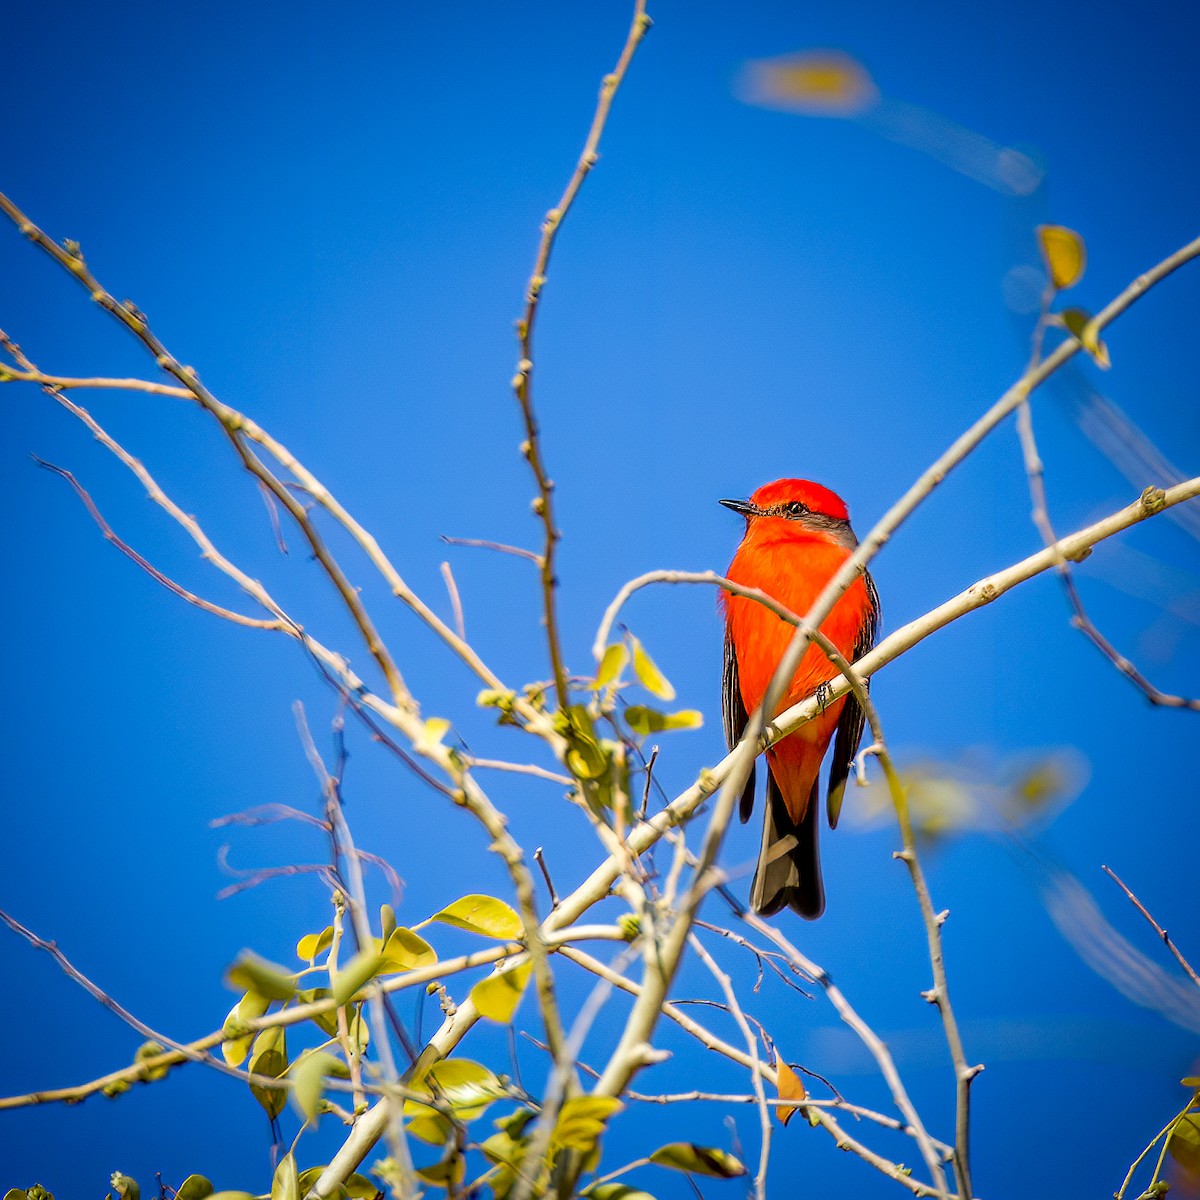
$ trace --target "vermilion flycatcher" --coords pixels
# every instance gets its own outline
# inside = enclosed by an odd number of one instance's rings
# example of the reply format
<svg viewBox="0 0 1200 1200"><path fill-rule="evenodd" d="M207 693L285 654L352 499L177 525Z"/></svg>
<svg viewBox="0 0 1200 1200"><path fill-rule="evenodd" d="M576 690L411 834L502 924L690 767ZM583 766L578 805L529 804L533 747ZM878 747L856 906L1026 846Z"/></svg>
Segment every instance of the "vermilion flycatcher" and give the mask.
<svg viewBox="0 0 1200 1200"><path fill-rule="evenodd" d="M768 916L787 906L809 920L822 915L825 905L818 850L819 771L831 739L835 744L826 799L830 827L836 827L845 785L862 736L864 717L860 706L850 694L828 705L818 716L767 750L766 806L762 844L751 891L751 907ZM781 479L760 487L748 501L722 499L719 503L746 517L746 533L726 573L733 582L762 590L798 616L803 616L857 545L844 502L830 490L807 480ZM795 630L756 600L721 592L726 624L723 689L723 713L726 739L732 749L742 735L750 713L760 706L773 674ZM858 659L872 647L879 622L879 601L871 576L864 571L838 600L820 630L850 662ZM840 674L816 645L809 645L773 716L811 695ZM748 819L754 804L755 774L752 768L740 802L741 821Z"/></svg>

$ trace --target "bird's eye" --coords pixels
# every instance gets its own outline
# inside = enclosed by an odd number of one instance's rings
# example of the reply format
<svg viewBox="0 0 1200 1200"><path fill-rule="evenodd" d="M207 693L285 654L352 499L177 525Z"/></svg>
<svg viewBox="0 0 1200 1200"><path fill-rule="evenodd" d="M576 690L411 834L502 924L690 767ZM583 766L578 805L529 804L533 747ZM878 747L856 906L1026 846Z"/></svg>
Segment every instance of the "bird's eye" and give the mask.
<svg viewBox="0 0 1200 1200"><path fill-rule="evenodd" d="M809 511L805 505L797 501L789 503L786 507L787 514L791 517L799 517L805 514Z"/></svg>

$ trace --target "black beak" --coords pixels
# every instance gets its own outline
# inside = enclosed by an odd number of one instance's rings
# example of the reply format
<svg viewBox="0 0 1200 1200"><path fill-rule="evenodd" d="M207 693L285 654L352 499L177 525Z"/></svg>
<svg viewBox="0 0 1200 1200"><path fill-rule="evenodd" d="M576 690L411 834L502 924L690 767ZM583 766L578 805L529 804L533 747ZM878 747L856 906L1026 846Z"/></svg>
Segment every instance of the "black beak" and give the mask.
<svg viewBox="0 0 1200 1200"><path fill-rule="evenodd" d="M748 501L729 499L720 499L719 504L749 519L760 514L760 510L755 505Z"/></svg>

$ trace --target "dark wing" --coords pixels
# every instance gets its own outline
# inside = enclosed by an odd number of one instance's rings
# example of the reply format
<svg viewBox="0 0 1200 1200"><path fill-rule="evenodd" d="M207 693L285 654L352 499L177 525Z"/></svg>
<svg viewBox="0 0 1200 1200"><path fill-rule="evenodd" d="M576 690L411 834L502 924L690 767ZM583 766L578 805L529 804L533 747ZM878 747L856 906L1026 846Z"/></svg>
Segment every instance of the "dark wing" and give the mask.
<svg viewBox="0 0 1200 1200"><path fill-rule="evenodd" d="M864 726L864 714L860 705L853 695L848 695L842 710L835 736L827 796L827 811L830 828L836 828L850 769L859 747ZM880 605L877 590L869 573L863 572L871 609L870 616L852 650L851 661L856 661L870 650L877 636L880 617Z"/></svg>
<svg viewBox="0 0 1200 1200"><path fill-rule="evenodd" d="M727 635L724 645L724 665L722 685L722 713L725 736L728 747L732 749L740 741L749 720L741 695L736 656L731 640ZM756 767L752 762L739 805L739 814L742 824L748 820L753 808L756 777Z"/></svg>

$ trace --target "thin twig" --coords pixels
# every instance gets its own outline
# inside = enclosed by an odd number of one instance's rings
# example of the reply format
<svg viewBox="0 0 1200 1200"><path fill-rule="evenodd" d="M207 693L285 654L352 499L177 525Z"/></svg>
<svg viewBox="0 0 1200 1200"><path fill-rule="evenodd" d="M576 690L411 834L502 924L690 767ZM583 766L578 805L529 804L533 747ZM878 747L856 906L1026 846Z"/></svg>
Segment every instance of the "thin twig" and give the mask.
<svg viewBox="0 0 1200 1200"><path fill-rule="evenodd" d="M254 618L233 611L199 597L168 577L118 536L100 512L89 492L80 484L73 473L32 454L33 461L40 467L56 474L71 486L107 540L153 578L173 593L198 608L236 624L254 628L276 631L286 631L286 625L279 620Z"/></svg>
<svg viewBox="0 0 1200 1200"><path fill-rule="evenodd" d="M526 559L540 566L542 561L541 556L534 552L523 548L484 539L463 538L441 535L440 540L448 544L467 547L484 548Z"/></svg>
<svg viewBox="0 0 1200 1200"><path fill-rule="evenodd" d="M1102 864L1102 870L1112 878L1122 890L1130 901L1150 924L1191 980L1200 988L1200 977L1178 948L1167 932L1156 920L1132 891L1111 868Z"/></svg>
<svg viewBox="0 0 1200 1200"><path fill-rule="evenodd" d="M512 384L522 415L526 437L521 449L531 468L539 492L533 507L543 526L544 542L539 561L547 641L559 708L564 708L570 703L567 674L562 655L556 607L556 548L561 535L554 518L553 485L544 463L532 393L534 366L534 327L556 237L586 177L599 158L598 147L614 98L634 55L651 22L645 11L646 0L636 0L633 21L623 49L613 72L604 77L592 123L577 165L558 203L546 215L526 295L524 313L518 323L519 360Z"/></svg>
<svg viewBox="0 0 1200 1200"><path fill-rule="evenodd" d="M766 1200L766 1184L770 1155L772 1132L771 1116L762 1082L762 1065L758 1052L758 1038L750 1028L729 976L723 972L694 932L689 934L689 944L717 982L726 998L729 1008L743 1035L752 1062L751 1079L759 1113L761 1138L759 1166L755 1179L755 1194L759 1200Z"/></svg>
<svg viewBox="0 0 1200 1200"><path fill-rule="evenodd" d="M460 594L449 563L445 561L440 564L440 570L450 598L455 622L455 627L459 637L466 641L464 614Z"/></svg>

